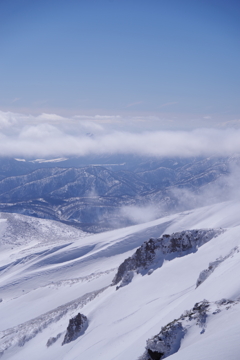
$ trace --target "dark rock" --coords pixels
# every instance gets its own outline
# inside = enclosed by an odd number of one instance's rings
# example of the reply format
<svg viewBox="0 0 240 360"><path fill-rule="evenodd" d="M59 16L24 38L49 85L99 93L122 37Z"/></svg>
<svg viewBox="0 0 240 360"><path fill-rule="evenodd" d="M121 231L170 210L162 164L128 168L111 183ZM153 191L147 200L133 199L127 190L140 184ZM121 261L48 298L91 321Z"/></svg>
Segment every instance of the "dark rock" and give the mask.
<svg viewBox="0 0 240 360"><path fill-rule="evenodd" d="M149 349L148 348L148 353L150 357L150 360L152 359L153 360L161 360L161 359L164 354L165 353L156 352L158 351L153 351Z"/></svg>
<svg viewBox="0 0 240 360"><path fill-rule="evenodd" d="M138 358L140 360L162 360L175 353L180 349L181 344L182 340L187 333L191 328L196 326L200 328L201 330L199 334L201 335L205 333L207 328L207 317L210 316L211 321L211 314L215 315L219 314L223 309L228 310L232 306L240 303L240 299L233 300L229 299L222 299L218 301L214 302L209 302L208 300L204 299L193 306L190 310L186 310L179 318L174 320L163 327L159 333L153 337L147 340L146 349L143 355Z"/></svg>
<svg viewBox="0 0 240 360"><path fill-rule="evenodd" d="M56 337L50 337L47 342L46 346L48 347L52 345L60 338L61 334L60 332Z"/></svg>
<svg viewBox="0 0 240 360"><path fill-rule="evenodd" d="M171 234L171 235L166 234L156 239L151 239L143 243L141 247L137 249L135 253L124 261L119 267L116 275L113 280L112 285L115 285L122 281L118 288L126 285L131 282L135 272L140 273L144 275L148 273L150 275L153 271L153 270L162 266L164 260L171 260L177 257L183 256L197 251L198 248L224 231L221 229L201 229L199 230L188 230Z"/></svg>
<svg viewBox="0 0 240 360"><path fill-rule="evenodd" d="M222 257L222 256L218 258L214 261L209 263L209 264L208 268L203 270L200 274L197 280L196 284L196 288L204 282L215 270L219 265L230 257L231 257L237 252L239 252L239 249L236 245L226 256Z"/></svg>
<svg viewBox="0 0 240 360"><path fill-rule="evenodd" d="M69 324L62 344L63 345L70 342L74 340L84 333L88 325L88 321L86 316L82 314L78 313L75 317L69 320Z"/></svg>
<svg viewBox="0 0 240 360"><path fill-rule="evenodd" d="M181 341L185 335L186 331L183 327L181 322L173 322L162 328L161 332L157 335L147 341L146 351L145 354L144 359L149 360L160 360L165 358L177 352L180 347Z"/></svg>

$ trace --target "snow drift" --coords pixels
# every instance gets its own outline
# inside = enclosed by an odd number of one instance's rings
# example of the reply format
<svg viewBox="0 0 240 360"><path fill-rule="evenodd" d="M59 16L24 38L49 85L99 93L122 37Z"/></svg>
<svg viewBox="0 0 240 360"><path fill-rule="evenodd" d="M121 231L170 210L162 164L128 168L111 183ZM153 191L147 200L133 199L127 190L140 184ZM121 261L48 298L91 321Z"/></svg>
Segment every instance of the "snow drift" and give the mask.
<svg viewBox="0 0 240 360"><path fill-rule="evenodd" d="M240 269L239 235L240 229L240 204L236 202L227 202L169 216L147 223L94 235L84 233L79 230L52 221L42 220L11 214L0 219L0 240L1 244L0 263L0 319L0 343L2 360L32 359L37 360L71 360L82 358L97 360L132 360L144 356L164 356L174 360L238 360L240 351L239 337L240 333L240 289L238 276ZM154 269L150 276L144 276L136 271L132 281L118 291L111 285L120 265L128 258L134 258L137 249L145 246L149 239L162 239L161 255L164 253L164 265L154 267L152 263L147 263L147 271ZM75 318L80 313L88 318L88 327L72 341L62 345L70 319ZM200 274L215 262L214 271L210 271L198 287L195 286ZM184 242L176 242L174 233L180 235ZM155 248L153 259L157 259L158 248ZM164 243L163 234L170 234ZM17 232L17 223L23 224Z"/></svg>

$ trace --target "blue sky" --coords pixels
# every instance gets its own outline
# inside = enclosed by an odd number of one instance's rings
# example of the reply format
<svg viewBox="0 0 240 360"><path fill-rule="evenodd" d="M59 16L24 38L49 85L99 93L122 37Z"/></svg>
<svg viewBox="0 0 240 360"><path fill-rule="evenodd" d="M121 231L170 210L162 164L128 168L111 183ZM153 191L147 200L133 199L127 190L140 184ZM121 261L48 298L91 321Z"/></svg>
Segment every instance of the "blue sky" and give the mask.
<svg viewBox="0 0 240 360"><path fill-rule="evenodd" d="M238 122L240 118L240 1L227 0L135 0L0 0L0 110L30 114L53 113L65 116L84 115L118 115L124 117L156 117L174 121L175 128L201 126L214 126L218 123Z"/></svg>

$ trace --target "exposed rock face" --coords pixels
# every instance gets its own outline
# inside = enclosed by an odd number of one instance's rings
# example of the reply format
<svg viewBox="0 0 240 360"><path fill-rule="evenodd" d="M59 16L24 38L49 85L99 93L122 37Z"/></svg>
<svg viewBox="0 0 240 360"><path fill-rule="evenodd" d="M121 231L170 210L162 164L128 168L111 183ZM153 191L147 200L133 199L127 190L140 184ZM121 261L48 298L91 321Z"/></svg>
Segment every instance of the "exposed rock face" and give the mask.
<svg viewBox="0 0 240 360"><path fill-rule="evenodd" d="M60 338L61 334L60 332L56 337L50 337L47 342L46 346L49 347L52 345Z"/></svg>
<svg viewBox="0 0 240 360"><path fill-rule="evenodd" d="M197 325L203 329L205 325L209 303L207 300L203 300L203 301L194 305L193 309L184 313L180 318L175 320L163 327L159 333L155 336L147 341L146 350L142 357L138 360L161 360L177 352L181 346L181 342L187 332L188 326L187 322L191 321L191 325ZM196 320L193 323L192 320Z"/></svg>
<svg viewBox="0 0 240 360"><path fill-rule="evenodd" d="M116 285L121 281L120 285L117 288L127 285L132 279L135 273L140 273L144 275L148 273L149 275L157 268L161 267L165 259L169 260L192 253L197 251L198 248L224 231L221 229L201 229L199 230L188 230L171 234L171 235L166 234L156 239L151 239L143 243L141 247L137 249L135 253L121 264L116 275L113 280L112 285Z"/></svg>
<svg viewBox="0 0 240 360"><path fill-rule="evenodd" d="M238 247L236 247L232 249L229 254L228 254L224 257L220 257L218 258L214 261L209 263L209 264L208 268L203 270L200 274L198 278L196 283L196 287L197 287L203 283L214 271L219 265L230 257L234 256L234 253L239 252L239 251Z"/></svg>
<svg viewBox="0 0 240 360"><path fill-rule="evenodd" d="M211 316L214 316L222 311L227 310L231 307L238 303L239 303L239 299L234 301L230 300L222 299L222 300L211 303L206 300L196 303L192 309L184 312L181 316L168 324L162 328L160 332L151 339L147 340L146 349L144 353L138 360L162 360L175 353L179 350L181 346L181 342L187 332L191 330L192 327L198 326L200 329L200 335L204 333L206 329L206 321L209 316L211 322Z"/></svg>
<svg viewBox="0 0 240 360"><path fill-rule="evenodd" d="M63 345L70 342L74 340L78 337L84 333L88 325L88 321L86 316L82 314L78 313L75 317L69 320L69 324L62 344Z"/></svg>
<svg viewBox="0 0 240 360"><path fill-rule="evenodd" d="M181 341L185 334L185 331L183 327L181 321L174 324L170 324L163 328L159 334L153 338L148 340L146 350L147 360L160 360L165 358L173 354L178 351L180 347Z"/></svg>

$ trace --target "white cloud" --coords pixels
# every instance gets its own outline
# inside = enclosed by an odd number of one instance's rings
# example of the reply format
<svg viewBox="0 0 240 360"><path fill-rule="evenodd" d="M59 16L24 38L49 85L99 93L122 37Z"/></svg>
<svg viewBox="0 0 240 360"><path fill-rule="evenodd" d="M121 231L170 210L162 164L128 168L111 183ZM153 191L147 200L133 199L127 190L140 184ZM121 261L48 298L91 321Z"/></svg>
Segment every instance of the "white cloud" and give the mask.
<svg viewBox="0 0 240 360"><path fill-rule="evenodd" d="M113 124L124 122L120 116L93 116L66 118L53 114L44 114L37 116L0 112L0 152L1 156L32 157L64 156L93 154L112 154L114 153L148 155L155 156L181 156L185 157L196 156L206 156L210 155L223 156L232 154L240 151L240 129L200 129L189 131L158 131L130 132L113 130ZM93 133L94 137L85 136L89 132ZM107 123L110 122L111 126Z"/></svg>
<svg viewBox="0 0 240 360"><path fill-rule="evenodd" d="M67 119L63 117L55 114L50 114L42 113L41 115L37 116L37 119L40 120L44 120L44 121L48 120L53 121L65 120Z"/></svg>
<svg viewBox="0 0 240 360"><path fill-rule="evenodd" d="M240 119L234 119L236 120L231 120L224 122L219 123L218 126L221 128L226 128L231 127L236 128L240 128Z"/></svg>
<svg viewBox="0 0 240 360"><path fill-rule="evenodd" d="M121 207L119 214L120 217L128 220L133 223L142 223L154 220L155 219L159 216L159 209L157 209L157 207L152 204L147 204L149 205L139 206L125 206Z"/></svg>
<svg viewBox="0 0 240 360"><path fill-rule="evenodd" d="M12 127L13 126L17 123L16 119L14 115L15 114L13 114L9 112L6 113L0 112L0 130Z"/></svg>
<svg viewBox="0 0 240 360"><path fill-rule="evenodd" d="M196 208L202 206L206 206L218 202L222 202L232 200L239 201L240 197L240 191L239 187L240 179L240 163L239 165L236 157L236 163L233 162L230 169L230 173L226 175L222 175L214 181L208 184L201 187L196 191L190 189L184 188L175 188L171 189L171 196L177 199L179 210L183 210L192 208Z"/></svg>
<svg viewBox="0 0 240 360"><path fill-rule="evenodd" d="M19 140L24 139L31 140L29 141L35 140L39 140L43 141L48 138L52 139L57 138L61 138L64 134L54 126L47 124L40 124L40 125L24 127L19 134Z"/></svg>
<svg viewBox="0 0 240 360"><path fill-rule="evenodd" d="M13 103L14 103L20 100L22 98L17 97L13 99L12 102Z"/></svg>

